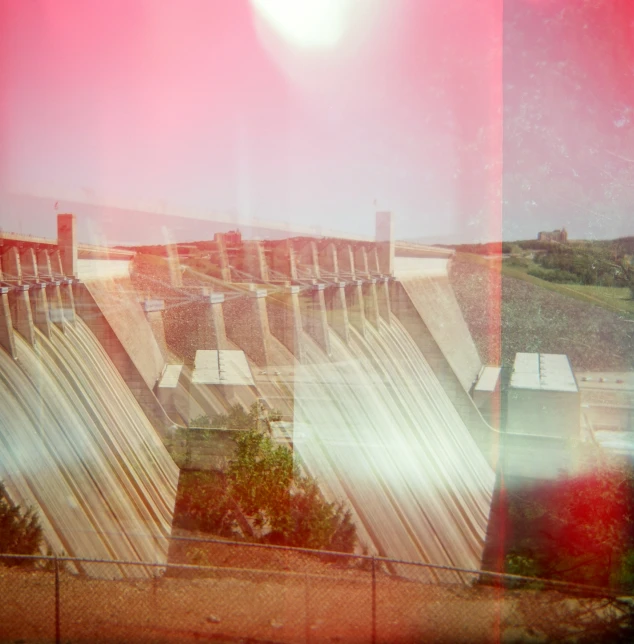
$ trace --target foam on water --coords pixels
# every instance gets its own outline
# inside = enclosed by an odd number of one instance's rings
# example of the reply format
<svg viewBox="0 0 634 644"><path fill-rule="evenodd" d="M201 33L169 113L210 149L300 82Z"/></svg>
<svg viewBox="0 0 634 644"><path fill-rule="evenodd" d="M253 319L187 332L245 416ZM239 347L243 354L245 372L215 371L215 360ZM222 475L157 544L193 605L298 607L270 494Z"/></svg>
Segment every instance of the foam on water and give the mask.
<svg viewBox="0 0 634 644"><path fill-rule="evenodd" d="M328 358L316 345L307 339L305 364L298 365L295 380L295 451L303 466L318 479L328 499L346 499L354 510L361 539L380 553L389 557L471 568L480 568L495 478L493 473L418 347L394 316L389 327L381 321L380 332L370 325L366 326L366 339L351 328L351 343L348 347L331 331L332 356Z"/></svg>
<svg viewBox="0 0 634 644"><path fill-rule="evenodd" d="M48 542L58 554L63 551L71 556L165 562L179 472L155 431L100 344L80 318L63 333L54 327L51 341L38 333L36 350L16 334L18 361L0 350L0 475L13 501L36 509ZM118 576L113 567L101 572L93 566L91 572ZM146 574L142 569L128 570L119 574Z"/></svg>

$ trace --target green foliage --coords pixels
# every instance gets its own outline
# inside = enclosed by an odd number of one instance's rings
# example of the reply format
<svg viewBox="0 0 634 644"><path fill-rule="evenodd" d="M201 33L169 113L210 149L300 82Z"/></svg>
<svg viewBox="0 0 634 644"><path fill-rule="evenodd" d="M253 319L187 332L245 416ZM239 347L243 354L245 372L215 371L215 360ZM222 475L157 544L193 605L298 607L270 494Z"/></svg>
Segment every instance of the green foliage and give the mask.
<svg viewBox="0 0 634 644"><path fill-rule="evenodd" d="M292 454L289 450L281 446L275 446L269 437L254 431L249 431L238 438L236 455L228 470L228 477L230 492L245 513L254 518L256 526L262 527L268 519L272 531L284 532L289 528L286 524L290 502L290 489L294 476L294 466Z"/></svg>
<svg viewBox="0 0 634 644"><path fill-rule="evenodd" d="M516 493L510 501L508 515L510 523L509 532L514 535L505 563L506 571L529 576L535 575L580 583L631 588L634 577L634 471L631 465L613 461L600 464L588 474L558 481L522 495Z"/></svg>
<svg viewBox="0 0 634 644"><path fill-rule="evenodd" d="M535 559L531 557L518 554L508 554L505 559L505 573L510 574L531 577L535 577L539 576L539 566Z"/></svg>
<svg viewBox="0 0 634 644"><path fill-rule="evenodd" d="M13 554L36 554L39 550L42 540L42 530L36 514L32 509L23 510L18 506L12 504L8 498L4 486L0 481L0 553ZM28 565L32 562L21 560L13 560L7 559L0 562L6 565Z"/></svg>
<svg viewBox="0 0 634 644"><path fill-rule="evenodd" d="M269 436L252 429L241 434L237 439L237 450L225 476L212 472L182 472L174 522L178 527L209 532L229 537L239 537L283 545L349 552L354 550L356 543L356 530L351 513L343 504L328 503L323 499L316 481L300 472L293 462L293 455L286 447L275 445Z"/></svg>
<svg viewBox="0 0 634 644"><path fill-rule="evenodd" d="M551 282L560 283L577 283L578 279L574 274L567 271L559 270L553 270L533 269L528 271L529 275Z"/></svg>
<svg viewBox="0 0 634 644"><path fill-rule="evenodd" d="M239 429L255 429L257 425L258 413L257 403L254 404L247 413L239 403L232 406L227 414L214 414L210 417L205 415L190 419L189 427L214 428Z"/></svg>
<svg viewBox="0 0 634 644"><path fill-rule="evenodd" d="M186 529L213 533L222 536L234 536L234 521L231 504L226 493L226 484L225 477L219 472L197 472L181 471L179 483L179 493L175 509L174 518L175 526Z"/></svg>

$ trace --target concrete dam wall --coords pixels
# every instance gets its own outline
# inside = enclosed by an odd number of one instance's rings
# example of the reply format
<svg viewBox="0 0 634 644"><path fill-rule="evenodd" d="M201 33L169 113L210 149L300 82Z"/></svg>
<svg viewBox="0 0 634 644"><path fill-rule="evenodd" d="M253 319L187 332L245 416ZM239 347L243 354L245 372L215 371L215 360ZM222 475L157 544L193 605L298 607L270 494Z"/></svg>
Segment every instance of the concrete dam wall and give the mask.
<svg viewBox="0 0 634 644"><path fill-rule="evenodd" d="M0 457L0 471L14 500L34 505L44 515L48 541L56 549L79 555L164 560L178 472L166 449L172 429L198 416L227 412L235 403L247 408L256 399L281 412L291 429L289 439L299 464L317 478L327 499L346 502L353 511L362 545L384 556L472 568L480 567L494 483L493 436L468 394L481 365L446 278L451 252L418 246L396 249L384 220L377 222L377 243L303 238L264 242L228 242L220 235L210 251L210 265L220 268L206 275L171 252L156 272L139 273L137 260L132 265L132 282L121 269L99 271L98 260L92 260L87 281L55 284L55 274L35 275L60 302L53 297L46 309L19 293L38 290L21 275L6 289L8 324L0 368L7 383L31 383L27 398L19 397L23 387L8 388L17 410L2 419L0 439L9 447ZM77 277L74 242L60 243L59 274ZM36 478L37 462L53 481L44 490ZM228 442L222 438L222 455L210 458L216 467L226 465ZM54 418L52 432L43 432L39 418ZM14 427L25 424L29 431L19 433ZM40 404L42 415L32 417Z"/></svg>
<svg viewBox="0 0 634 644"><path fill-rule="evenodd" d="M2 254L0 317L2 328L0 358L0 477L12 502L35 509L42 526L45 542L55 553L78 557L166 562L178 476L178 471L155 430L102 345L74 309L73 279L65 279L58 251L41 251L38 264L30 247L21 253L13 246ZM122 576L151 574L142 568L122 570L85 563L82 571L95 575Z"/></svg>

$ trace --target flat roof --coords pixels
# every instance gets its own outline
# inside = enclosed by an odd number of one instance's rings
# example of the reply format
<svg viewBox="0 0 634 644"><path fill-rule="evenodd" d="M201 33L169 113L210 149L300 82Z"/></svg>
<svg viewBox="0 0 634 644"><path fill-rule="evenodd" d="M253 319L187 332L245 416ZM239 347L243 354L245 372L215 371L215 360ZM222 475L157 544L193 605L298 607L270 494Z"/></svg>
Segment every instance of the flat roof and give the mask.
<svg viewBox="0 0 634 644"><path fill-rule="evenodd" d="M509 387L516 389L525 389L547 391L569 392L574 393L578 392L578 387L567 356L562 354L517 353L515 359Z"/></svg>
<svg viewBox="0 0 634 644"><path fill-rule="evenodd" d="M591 389L629 391L634 391L634 372L583 372L575 372L575 373L580 390Z"/></svg>
<svg viewBox="0 0 634 644"><path fill-rule="evenodd" d="M475 387L475 391L490 392L494 392L498 384L501 368L492 366L485 366L480 375Z"/></svg>
<svg viewBox="0 0 634 644"><path fill-rule="evenodd" d="M173 388L177 387L178 383L183 367L183 365L175 364L177 365L167 365L165 369L159 384L159 388Z"/></svg>
<svg viewBox="0 0 634 644"><path fill-rule="evenodd" d="M235 385L254 385L253 377L244 352L237 350L197 350L196 352L192 382L196 384Z"/></svg>

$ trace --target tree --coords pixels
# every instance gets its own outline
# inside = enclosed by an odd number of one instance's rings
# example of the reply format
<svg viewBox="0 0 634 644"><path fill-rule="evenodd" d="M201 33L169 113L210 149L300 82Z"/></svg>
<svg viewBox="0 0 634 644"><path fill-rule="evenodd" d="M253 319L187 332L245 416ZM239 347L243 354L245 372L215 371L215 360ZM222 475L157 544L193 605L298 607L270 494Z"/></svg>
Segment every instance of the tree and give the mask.
<svg viewBox="0 0 634 644"><path fill-rule="evenodd" d="M42 540L42 530L36 514L33 509L22 510L19 505L12 504L7 495L4 485L0 481L0 553L11 554L36 554L39 550ZM0 561L6 565L24 565L24 560L14 559L16 560L6 559Z"/></svg>
<svg viewBox="0 0 634 644"><path fill-rule="evenodd" d="M597 454L598 465L588 473L572 478L561 479L553 484L544 485L524 495L514 495L509 512L511 531L517 535L505 561L507 572L523 570L522 574L604 586L617 586L630 589L634 573L634 471L631 465L612 460L600 461L601 455Z"/></svg>
<svg viewBox="0 0 634 644"><path fill-rule="evenodd" d="M300 472L294 463L292 454L285 446L276 446L269 436L251 430L238 438L236 455L231 463L227 474L228 492L251 523L260 539L281 544L319 549L353 551L356 544L356 533L351 514L342 504L326 503L314 478Z"/></svg>

